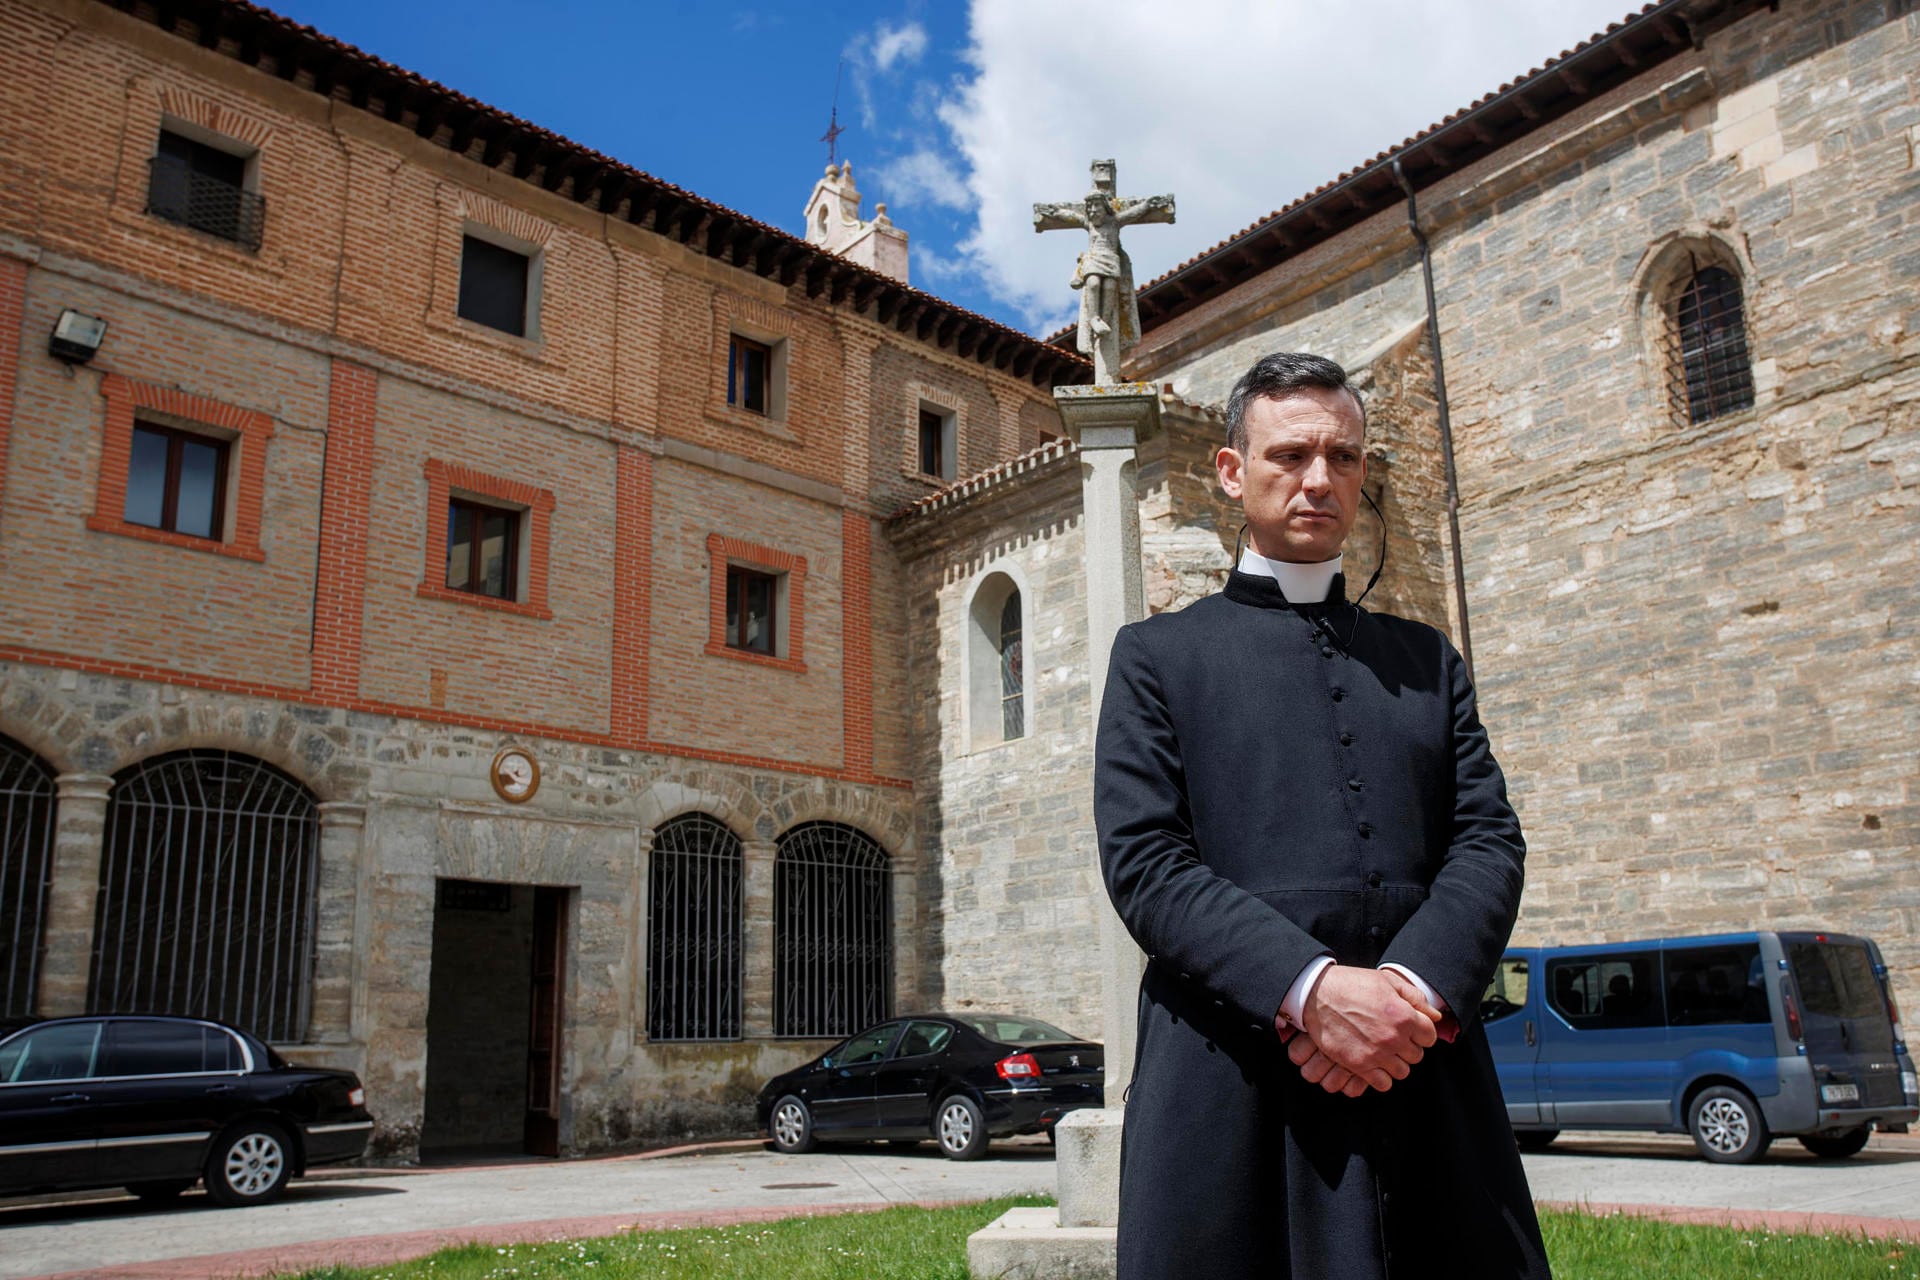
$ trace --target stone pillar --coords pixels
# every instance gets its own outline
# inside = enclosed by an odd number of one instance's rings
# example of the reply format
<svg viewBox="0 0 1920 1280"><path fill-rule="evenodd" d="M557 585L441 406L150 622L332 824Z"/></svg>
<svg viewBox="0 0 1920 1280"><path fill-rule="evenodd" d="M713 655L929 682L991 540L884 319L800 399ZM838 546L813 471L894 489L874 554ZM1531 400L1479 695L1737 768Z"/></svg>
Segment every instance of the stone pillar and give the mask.
<svg viewBox="0 0 1920 1280"><path fill-rule="evenodd" d="M1106 1107L1072 1112L1056 1125L1057 1209L1015 1209L968 1239L969 1268L974 1277L1087 1280L1114 1275L1124 1091L1133 1074L1137 991L1145 960L1101 890L1094 910L1100 924ZM1087 645L1092 716L1097 724L1112 645L1120 627L1145 615L1136 475L1138 445L1158 433L1160 397L1152 384L1098 384L1057 388L1054 395L1068 433L1079 448L1082 469L1084 559L1088 614Z"/></svg>
<svg viewBox="0 0 1920 1280"><path fill-rule="evenodd" d="M745 842L743 849L742 951L743 1017L742 1033L746 1038L769 1037L774 1033L773 1017L774 871L777 848L775 841L756 839Z"/></svg>
<svg viewBox="0 0 1920 1280"><path fill-rule="evenodd" d="M315 948L312 1004L306 1039L311 1043L342 1044L353 1039L355 968L360 953L355 937L363 868L363 837L366 821L366 805L355 802L333 802L318 804L320 826Z"/></svg>
<svg viewBox="0 0 1920 1280"><path fill-rule="evenodd" d="M86 1013L95 940L94 933L107 804L113 781L109 776L81 773L60 775L56 780L57 805L50 864L50 881L44 937L45 952L38 979L37 1012L45 1017Z"/></svg>

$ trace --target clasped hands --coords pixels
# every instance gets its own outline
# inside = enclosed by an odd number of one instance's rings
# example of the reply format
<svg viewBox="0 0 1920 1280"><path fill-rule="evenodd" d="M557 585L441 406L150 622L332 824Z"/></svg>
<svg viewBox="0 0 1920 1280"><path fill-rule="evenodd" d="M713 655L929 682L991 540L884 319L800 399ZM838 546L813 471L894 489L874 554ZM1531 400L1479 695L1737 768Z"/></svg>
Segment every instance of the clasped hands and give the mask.
<svg viewBox="0 0 1920 1280"><path fill-rule="evenodd" d="M1446 1015L1432 1006L1407 978L1396 971L1335 964L1325 968L1303 1005L1300 1031L1287 1042L1288 1055L1308 1083L1319 1085L1328 1092L1358 1097L1370 1088L1384 1092L1406 1077L1438 1038L1438 1026Z"/></svg>

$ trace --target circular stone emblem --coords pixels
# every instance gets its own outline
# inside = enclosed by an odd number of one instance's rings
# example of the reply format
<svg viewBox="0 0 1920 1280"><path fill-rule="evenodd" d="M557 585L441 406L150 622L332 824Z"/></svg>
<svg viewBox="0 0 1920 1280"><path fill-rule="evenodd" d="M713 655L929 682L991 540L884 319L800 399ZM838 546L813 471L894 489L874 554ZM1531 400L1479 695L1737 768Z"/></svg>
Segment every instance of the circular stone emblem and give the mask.
<svg viewBox="0 0 1920 1280"><path fill-rule="evenodd" d="M540 769L537 761L530 752L518 747L506 747L494 757L490 771L493 788L502 799L512 803L526 802L537 792L540 782Z"/></svg>

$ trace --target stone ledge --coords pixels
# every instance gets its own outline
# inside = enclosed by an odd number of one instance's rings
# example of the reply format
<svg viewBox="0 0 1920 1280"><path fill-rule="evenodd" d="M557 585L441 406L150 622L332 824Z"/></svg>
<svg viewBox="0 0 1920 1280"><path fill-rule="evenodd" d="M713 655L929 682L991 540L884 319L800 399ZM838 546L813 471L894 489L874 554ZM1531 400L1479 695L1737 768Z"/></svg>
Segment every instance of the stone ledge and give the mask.
<svg viewBox="0 0 1920 1280"><path fill-rule="evenodd" d="M1062 1228L1056 1210L1048 1208L1014 1208L968 1239L969 1271L974 1280L1111 1280L1117 1271L1116 1232L1111 1228Z"/></svg>

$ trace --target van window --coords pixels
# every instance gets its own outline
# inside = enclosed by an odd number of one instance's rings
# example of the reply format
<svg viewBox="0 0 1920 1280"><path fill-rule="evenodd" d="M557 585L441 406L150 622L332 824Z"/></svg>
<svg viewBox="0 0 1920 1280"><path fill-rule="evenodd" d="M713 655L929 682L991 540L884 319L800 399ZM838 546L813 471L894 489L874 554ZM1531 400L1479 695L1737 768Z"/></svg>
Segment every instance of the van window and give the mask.
<svg viewBox="0 0 1920 1280"><path fill-rule="evenodd" d="M1581 957L1549 961L1547 970L1549 1003L1574 1027L1584 1029L1626 1028L1664 1025L1664 1017L1656 975L1656 953L1633 953L1620 955Z"/></svg>
<svg viewBox="0 0 1920 1280"><path fill-rule="evenodd" d="M1874 1018L1883 1014L1883 998L1866 949L1858 944L1825 943L1806 941L1790 943L1787 948L1792 971L1799 987L1803 1011L1813 1015L1847 1019Z"/></svg>
<svg viewBox="0 0 1920 1280"><path fill-rule="evenodd" d="M1518 1012L1525 1006L1527 999L1530 963L1526 957L1504 957L1501 962L1481 1001L1480 1017L1483 1023L1495 1021Z"/></svg>
<svg viewBox="0 0 1920 1280"><path fill-rule="evenodd" d="M1764 971L1757 942L1730 946L1673 949L1665 952L1668 1021L1671 1025L1764 1024L1771 1020L1764 980Z"/></svg>

